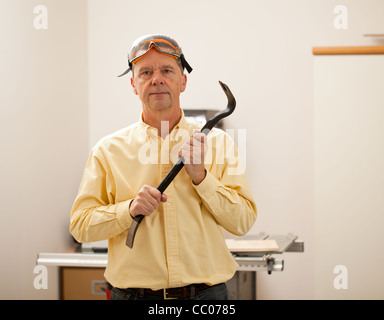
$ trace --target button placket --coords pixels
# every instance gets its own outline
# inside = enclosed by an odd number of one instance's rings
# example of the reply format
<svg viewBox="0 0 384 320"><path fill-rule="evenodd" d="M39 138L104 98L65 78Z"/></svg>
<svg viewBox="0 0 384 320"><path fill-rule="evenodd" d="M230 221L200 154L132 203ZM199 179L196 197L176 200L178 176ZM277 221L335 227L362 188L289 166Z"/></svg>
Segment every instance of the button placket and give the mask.
<svg viewBox="0 0 384 320"><path fill-rule="evenodd" d="M171 184L167 189L168 193L167 194L168 199L164 209L165 236L166 244L166 258L168 267L169 283L170 286L179 286L181 279L180 270L178 254L179 253L177 231L177 217L175 205L175 199L174 194L173 187Z"/></svg>
<svg viewBox="0 0 384 320"><path fill-rule="evenodd" d="M166 258L168 270L169 286L172 287L176 287L181 285L181 276L179 258L179 252L177 230L177 224L176 201L175 192L173 182L171 183L164 192L167 196L167 201L164 205L164 227L166 246ZM175 143L170 140L169 134L164 141L162 138L161 151L161 160L160 164L161 170L161 178L163 179L173 167L170 157L170 152L172 147Z"/></svg>

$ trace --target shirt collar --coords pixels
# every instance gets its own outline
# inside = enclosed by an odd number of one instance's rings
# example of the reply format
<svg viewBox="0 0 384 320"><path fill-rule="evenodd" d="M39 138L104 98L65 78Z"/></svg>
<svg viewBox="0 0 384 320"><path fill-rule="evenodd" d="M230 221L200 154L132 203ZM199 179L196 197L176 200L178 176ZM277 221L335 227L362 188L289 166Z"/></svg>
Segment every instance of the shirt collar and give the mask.
<svg viewBox="0 0 384 320"><path fill-rule="evenodd" d="M157 129L151 126L143 121L143 115L141 111L139 122L139 124L141 128L141 132L145 133L148 136L156 137L158 136ZM186 128L186 124L187 124L185 117L184 112L181 108L181 116L179 121L172 130L169 135L170 140L174 140L177 133L180 128Z"/></svg>

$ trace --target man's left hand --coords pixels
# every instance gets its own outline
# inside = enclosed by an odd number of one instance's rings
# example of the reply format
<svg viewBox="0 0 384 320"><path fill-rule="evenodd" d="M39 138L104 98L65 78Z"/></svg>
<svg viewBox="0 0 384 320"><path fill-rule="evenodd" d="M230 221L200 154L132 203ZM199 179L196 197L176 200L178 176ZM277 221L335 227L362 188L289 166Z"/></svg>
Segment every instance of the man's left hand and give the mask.
<svg viewBox="0 0 384 320"><path fill-rule="evenodd" d="M192 179L193 183L196 185L200 184L204 179L206 175L206 171L204 165L204 161L206 153L208 148L206 142L206 135L199 132L195 132L185 144L180 148L178 155L180 158L181 156L185 159L184 165L185 169L188 174Z"/></svg>

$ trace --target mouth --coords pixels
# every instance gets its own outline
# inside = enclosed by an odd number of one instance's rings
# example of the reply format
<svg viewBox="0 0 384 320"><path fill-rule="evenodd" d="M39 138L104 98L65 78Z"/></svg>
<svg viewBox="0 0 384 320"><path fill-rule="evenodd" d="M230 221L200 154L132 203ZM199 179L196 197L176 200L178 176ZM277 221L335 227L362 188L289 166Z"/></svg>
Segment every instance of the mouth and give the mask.
<svg viewBox="0 0 384 320"><path fill-rule="evenodd" d="M151 96L159 96L168 94L168 92L154 92L149 94Z"/></svg>

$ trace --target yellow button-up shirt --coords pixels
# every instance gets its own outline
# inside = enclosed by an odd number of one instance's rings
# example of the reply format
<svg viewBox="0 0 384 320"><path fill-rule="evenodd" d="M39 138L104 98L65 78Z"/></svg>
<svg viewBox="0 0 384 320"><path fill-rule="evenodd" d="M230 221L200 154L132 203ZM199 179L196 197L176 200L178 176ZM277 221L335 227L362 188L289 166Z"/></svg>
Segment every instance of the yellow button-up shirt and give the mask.
<svg viewBox="0 0 384 320"><path fill-rule="evenodd" d="M108 239L108 262L104 277L114 286L121 288L150 288L154 290L183 286L195 283L204 283L211 285L227 281L232 277L238 267L226 245L222 227L235 235L243 235L249 231L256 219L256 207L249 187L241 168L237 150L232 140L224 131L214 128L207 136L208 149L205 160L206 178L198 185L194 185L183 168L165 191L167 202L161 203L151 215L144 218L137 231L133 248L128 248L125 243L129 227L133 220L129 213L129 205L144 184L157 187L177 160L177 153L181 146L193 133L193 129L201 129L198 124L189 121L182 115L180 121L165 139L158 136L156 129L140 121L100 140L93 148L87 163L78 193L71 212L70 231L78 242L88 242Z"/></svg>

